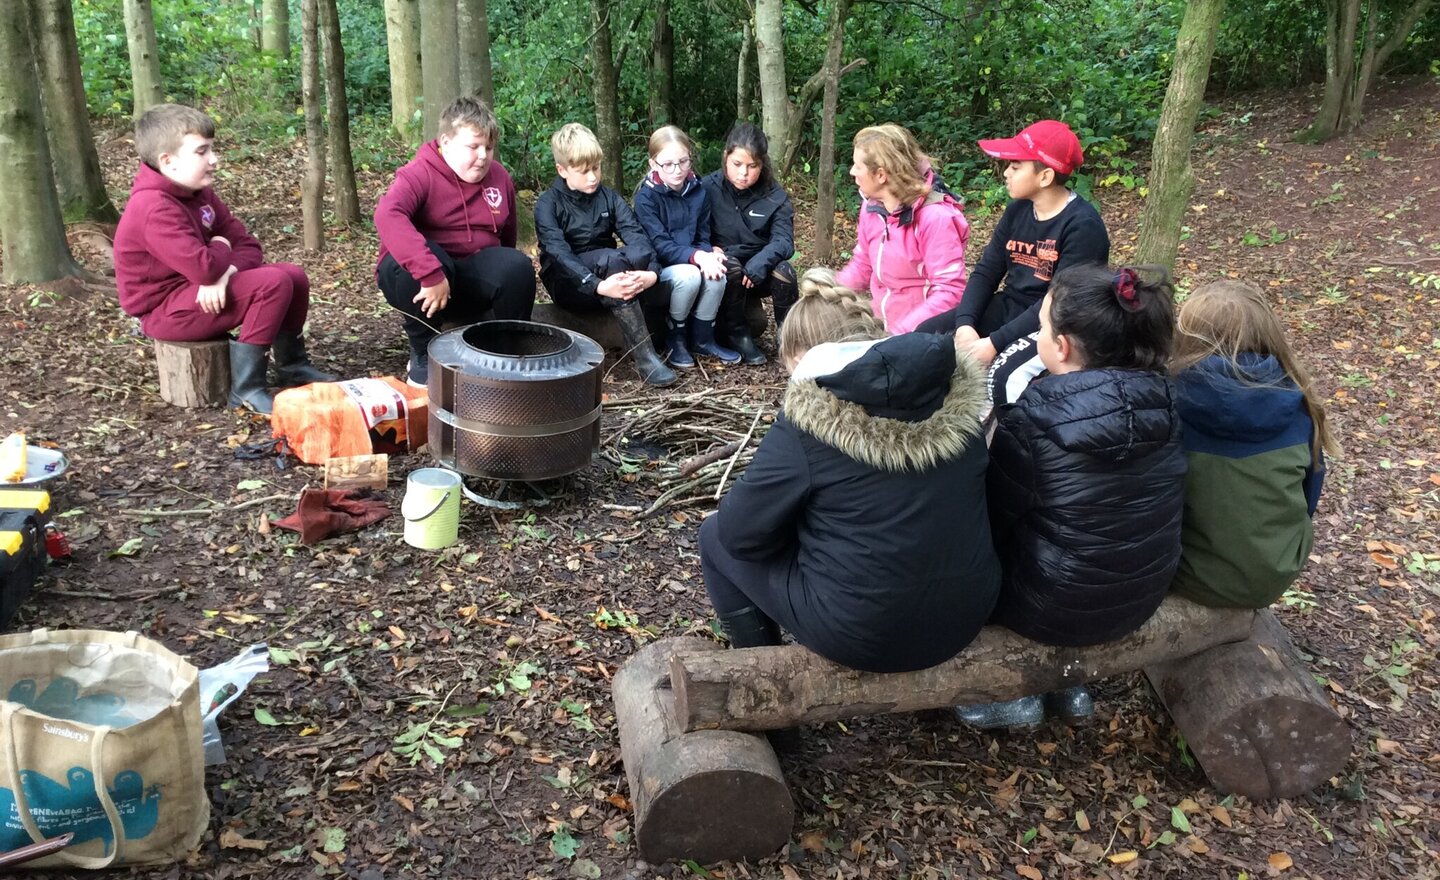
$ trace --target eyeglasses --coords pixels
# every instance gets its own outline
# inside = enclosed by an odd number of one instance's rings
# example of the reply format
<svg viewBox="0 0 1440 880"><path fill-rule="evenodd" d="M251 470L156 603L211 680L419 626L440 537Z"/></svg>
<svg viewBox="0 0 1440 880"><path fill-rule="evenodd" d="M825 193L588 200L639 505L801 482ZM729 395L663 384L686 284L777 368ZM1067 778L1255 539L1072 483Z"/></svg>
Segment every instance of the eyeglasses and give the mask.
<svg viewBox="0 0 1440 880"><path fill-rule="evenodd" d="M692 163L692 159L688 157L675 162L671 162L655 163L659 169L668 173L672 173L676 171L690 168Z"/></svg>

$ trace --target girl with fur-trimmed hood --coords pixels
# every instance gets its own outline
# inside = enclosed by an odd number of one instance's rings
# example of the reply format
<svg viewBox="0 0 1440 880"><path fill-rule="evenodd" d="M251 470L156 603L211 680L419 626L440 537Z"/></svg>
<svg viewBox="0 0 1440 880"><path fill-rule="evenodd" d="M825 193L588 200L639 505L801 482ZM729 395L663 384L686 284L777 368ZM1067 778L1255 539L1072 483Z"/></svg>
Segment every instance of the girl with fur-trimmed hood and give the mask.
<svg viewBox="0 0 1440 880"><path fill-rule="evenodd" d="M987 454L979 420L984 402L983 369L957 353L948 339L919 333L889 338L859 295L837 285L830 270L813 269L800 282L800 298L782 327L779 355L792 374L781 412L744 474L701 528L700 543L706 590L734 647L778 644L781 626L808 648L840 664L865 671L890 672L924 669L953 657L975 637L988 618L999 590L1000 570L991 541L985 501Z"/></svg>

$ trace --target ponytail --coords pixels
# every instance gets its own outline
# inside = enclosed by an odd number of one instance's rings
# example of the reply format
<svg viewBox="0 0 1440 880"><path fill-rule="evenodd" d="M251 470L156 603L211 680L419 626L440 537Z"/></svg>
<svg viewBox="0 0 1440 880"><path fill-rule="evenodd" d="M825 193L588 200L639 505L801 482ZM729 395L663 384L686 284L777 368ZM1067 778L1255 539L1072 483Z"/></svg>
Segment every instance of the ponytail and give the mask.
<svg viewBox="0 0 1440 880"><path fill-rule="evenodd" d="M1117 368L1166 372L1173 342L1175 320L1174 293L1167 270L1159 266L1111 268L1100 264L1073 266L1056 274L1050 288L1050 319L1053 334L1067 336L1077 348L1086 369Z"/></svg>

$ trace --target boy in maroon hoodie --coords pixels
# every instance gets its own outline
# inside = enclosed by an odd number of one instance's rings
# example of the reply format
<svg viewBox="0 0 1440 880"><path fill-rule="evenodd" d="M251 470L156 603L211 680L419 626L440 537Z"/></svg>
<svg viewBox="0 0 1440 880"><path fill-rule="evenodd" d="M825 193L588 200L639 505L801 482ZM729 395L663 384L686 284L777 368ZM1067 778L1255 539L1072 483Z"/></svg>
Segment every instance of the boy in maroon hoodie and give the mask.
<svg viewBox="0 0 1440 880"><path fill-rule="evenodd" d="M492 311L494 319L530 319L535 295L535 272L530 258L515 248L517 237L516 190L508 171L494 158L500 130L490 107L474 97L461 97L443 110L437 139L421 146L412 160L397 171L394 182L379 201L373 217L381 244L376 279L389 304L401 312L410 347L409 384L425 387L428 375L428 345L445 323L470 324Z"/></svg>
<svg viewBox="0 0 1440 880"><path fill-rule="evenodd" d="M149 109L136 124L135 145L141 161L113 245L120 304L126 313L140 319L143 332L153 339L175 341L201 341L221 338L240 327L239 340L230 340L231 404L269 415L273 401L265 380L270 350L274 348L277 376L281 386L335 380L310 364L302 334L309 306L309 282L301 267L291 264L264 264L261 246L212 190L218 159L214 146L215 124L207 114L187 106L168 104Z"/></svg>

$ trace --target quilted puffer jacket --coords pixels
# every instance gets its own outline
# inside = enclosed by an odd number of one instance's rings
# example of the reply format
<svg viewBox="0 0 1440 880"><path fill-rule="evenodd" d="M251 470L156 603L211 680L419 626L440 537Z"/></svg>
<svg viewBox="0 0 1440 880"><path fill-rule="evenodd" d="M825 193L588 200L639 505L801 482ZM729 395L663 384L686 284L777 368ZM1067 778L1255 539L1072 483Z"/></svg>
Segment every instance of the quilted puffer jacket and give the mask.
<svg viewBox="0 0 1440 880"><path fill-rule="evenodd" d="M1096 369L1044 377L1033 382L1017 401L999 409L987 480L992 530L1003 573L1001 597L991 619L1035 641L1059 646L1083 646L1111 641L1138 628L1162 603L1179 561L1186 461L1181 448L1175 386L1162 374L1134 370Z"/></svg>

